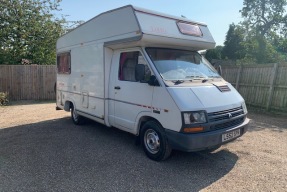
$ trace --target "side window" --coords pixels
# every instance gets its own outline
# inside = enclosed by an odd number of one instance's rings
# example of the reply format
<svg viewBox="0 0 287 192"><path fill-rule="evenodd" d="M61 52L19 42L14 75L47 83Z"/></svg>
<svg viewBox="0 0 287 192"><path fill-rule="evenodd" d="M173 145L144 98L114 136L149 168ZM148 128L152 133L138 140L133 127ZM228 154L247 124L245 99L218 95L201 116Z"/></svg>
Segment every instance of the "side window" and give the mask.
<svg viewBox="0 0 287 192"><path fill-rule="evenodd" d="M129 81L136 82L135 72L136 68L136 65L141 64L143 64L145 67L145 81L148 81L151 75L151 72L144 58L140 52L138 51L134 51L136 52L125 52L121 53L120 60L119 71L119 75L118 79L124 81Z"/></svg>
<svg viewBox="0 0 287 192"><path fill-rule="evenodd" d="M62 53L57 55L57 65L58 73L61 74L70 74L71 72L71 57L70 52L65 52L67 53Z"/></svg>

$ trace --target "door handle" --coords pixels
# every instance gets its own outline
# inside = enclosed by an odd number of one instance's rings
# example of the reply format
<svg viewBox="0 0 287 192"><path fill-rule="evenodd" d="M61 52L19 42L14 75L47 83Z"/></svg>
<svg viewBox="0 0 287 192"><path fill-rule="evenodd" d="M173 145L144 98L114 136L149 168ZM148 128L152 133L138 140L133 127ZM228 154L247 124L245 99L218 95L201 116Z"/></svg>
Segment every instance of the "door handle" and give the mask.
<svg viewBox="0 0 287 192"><path fill-rule="evenodd" d="M120 86L115 86L114 89L120 90L121 89Z"/></svg>

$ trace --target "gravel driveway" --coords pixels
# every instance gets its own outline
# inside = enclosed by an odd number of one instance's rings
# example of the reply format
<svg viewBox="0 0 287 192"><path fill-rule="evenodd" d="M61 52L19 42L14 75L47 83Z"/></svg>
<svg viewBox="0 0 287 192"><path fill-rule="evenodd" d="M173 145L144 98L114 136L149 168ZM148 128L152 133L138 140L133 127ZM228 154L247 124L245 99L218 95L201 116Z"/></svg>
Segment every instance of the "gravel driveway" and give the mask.
<svg viewBox="0 0 287 192"><path fill-rule="evenodd" d="M17 103L12 106L0 107L0 192L23 191L100 191L188 191L287 191L287 116L271 116L250 112L248 117L252 119L249 131L244 136L212 153L187 153L175 151L169 159L160 163L149 160L139 146L134 145L134 136L116 129L106 127L90 121L84 126L75 126L70 119L70 114L64 111L55 111L55 103Z"/></svg>

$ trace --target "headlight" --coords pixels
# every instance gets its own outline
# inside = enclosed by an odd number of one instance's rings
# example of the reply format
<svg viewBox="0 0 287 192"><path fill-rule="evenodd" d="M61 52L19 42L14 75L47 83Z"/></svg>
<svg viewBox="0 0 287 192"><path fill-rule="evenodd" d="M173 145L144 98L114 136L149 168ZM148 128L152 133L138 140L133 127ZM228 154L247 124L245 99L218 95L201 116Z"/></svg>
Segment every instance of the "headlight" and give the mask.
<svg viewBox="0 0 287 192"><path fill-rule="evenodd" d="M248 110L247 112L247 108L245 102L243 102L242 105L242 107L244 114L247 114Z"/></svg>
<svg viewBox="0 0 287 192"><path fill-rule="evenodd" d="M191 112L183 113L184 123L187 124L203 123L206 123L206 119L205 112L203 111L200 111L196 112Z"/></svg>

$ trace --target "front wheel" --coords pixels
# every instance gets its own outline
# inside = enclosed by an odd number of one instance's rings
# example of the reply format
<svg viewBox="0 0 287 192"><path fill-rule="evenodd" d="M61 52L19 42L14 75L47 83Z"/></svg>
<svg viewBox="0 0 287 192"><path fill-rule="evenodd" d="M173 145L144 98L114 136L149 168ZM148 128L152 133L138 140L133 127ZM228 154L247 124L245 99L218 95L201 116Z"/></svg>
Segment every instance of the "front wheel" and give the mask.
<svg viewBox="0 0 287 192"><path fill-rule="evenodd" d="M140 134L141 144L143 147L145 154L151 159L157 161L161 161L167 159L170 155L172 150L168 142L164 132L161 126L157 122L153 121L147 121L143 126Z"/></svg>
<svg viewBox="0 0 287 192"><path fill-rule="evenodd" d="M73 105L71 107L71 117L72 119L74 124L79 125L83 124L84 122L84 117L80 116L76 111Z"/></svg>

